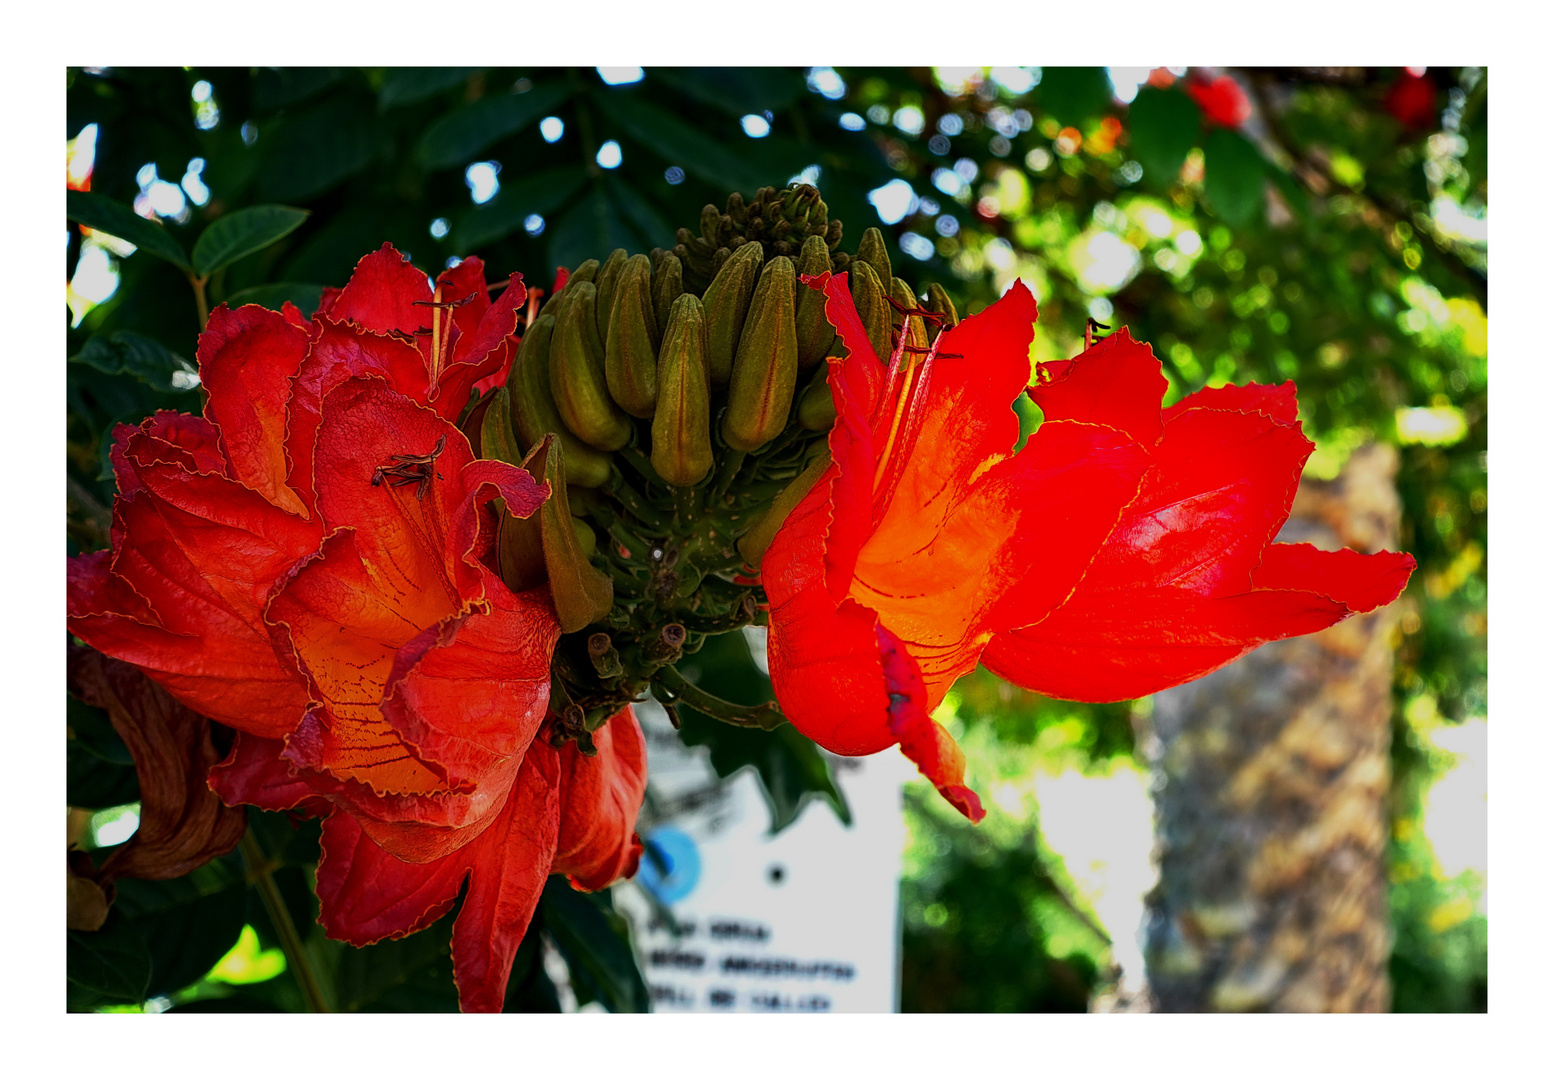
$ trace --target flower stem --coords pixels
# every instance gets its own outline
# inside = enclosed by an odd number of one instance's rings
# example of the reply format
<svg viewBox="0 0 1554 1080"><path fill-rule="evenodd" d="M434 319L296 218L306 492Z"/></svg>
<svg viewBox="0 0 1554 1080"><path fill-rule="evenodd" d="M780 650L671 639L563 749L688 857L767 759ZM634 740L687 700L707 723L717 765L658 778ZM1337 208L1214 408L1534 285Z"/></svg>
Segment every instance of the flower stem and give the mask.
<svg viewBox="0 0 1554 1080"><path fill-rule="evenodd" d="M667 704L684 704L715 719L733 726L770 731L788 722L774 701L755 706L739 705L714 696L691 684L682 674L672 667L663 667L654 676L656 688L663 690L668 698Z"/></svg>
<svg viewBox="0 0 1554 1080"><path fill-rule="evenodd" d="M243 834L240 845L250 878L258 890L287 958L288 966L295 975L309 1012L326 1013L330 1011L298 933L271 873L273 865L265 856L251 828Z"/></svg>
<svg viewBox="0 0 1554 1080"><path fill-rule="evenodd" d="M209 314L209 306L206 294L207 277L199 276L189 273L188 278L194 290L198 321L201 330L205 329Z"/></svg>

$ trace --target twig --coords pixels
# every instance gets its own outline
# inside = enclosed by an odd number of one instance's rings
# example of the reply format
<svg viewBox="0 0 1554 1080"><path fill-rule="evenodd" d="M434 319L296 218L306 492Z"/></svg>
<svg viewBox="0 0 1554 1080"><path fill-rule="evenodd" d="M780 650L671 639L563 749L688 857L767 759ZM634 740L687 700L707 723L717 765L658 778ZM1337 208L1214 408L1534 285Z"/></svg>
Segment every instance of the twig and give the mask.
<svg viewBox="0 0 1554 1080"><path fill-rule="evenodd" d="M1319 195L1324 194L1311 179L1313 174L1320 177L1329 188L1361 201L1371 208L1384 230L1390 231L1398 221L1411 219L1412 215L1406 207L1384 204L1338 179L1326 161L1310 155L1297 147L1273 109L1266 91L1266 83L1272 77L1265 73L1258 73L1248 79L1259 113L1265 121L1270 138L1290 159L1302 167L1290 170L1310 192ZM1487 278L1483 273L1468 264L1429 230L1416 228L1415 235L1455 274L1467 283L1486 312L1488 305Z"/></svg>

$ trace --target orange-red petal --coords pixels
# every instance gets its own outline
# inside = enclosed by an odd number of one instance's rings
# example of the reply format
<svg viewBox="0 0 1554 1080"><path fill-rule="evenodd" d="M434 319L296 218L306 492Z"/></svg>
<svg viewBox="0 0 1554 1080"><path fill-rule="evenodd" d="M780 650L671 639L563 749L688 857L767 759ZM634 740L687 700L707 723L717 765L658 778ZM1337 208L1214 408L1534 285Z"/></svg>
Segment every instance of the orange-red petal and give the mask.
<svg viewBox="0 0 1554 1080"><path fill-rule="evenodd" d="M600 890L619 878L634 875L643 848L634 830L646 788L646 756L644 739L629 705L593 733L597 756L584 756L571 741L560 750L560 823L554 872L567 874L574 885L585 890Z"/></svg>
<svg viewBox="0 0 1554 1080"><path fill-rule="evenodd" d="M230 475L276 506L291 513L308 516L301 497L289 485L290 466L284 449L290 381L301 365L308 343L307 333L276 312L252 304L232 311L222 304L212 312L197 349L202 384L208 392L204 415L220 432L220 444L230 465Z"/></svg>
<svg viewBox="0 0 1554 1080"><path fill-rule="evenodd" d="M325 822L317 884L321 907L320 921L329 935L358 946L424 929L450 909L466 876L470 883L453 930L452 949L461 1009L472 1012L500 1012L513 958L535 910L554 857L559 818L557 757L547 744L538 741L531 750L504 806L480 835L454 853L433 862L414 864L397 860L373 843L349 814L337 812Z"/></svg>

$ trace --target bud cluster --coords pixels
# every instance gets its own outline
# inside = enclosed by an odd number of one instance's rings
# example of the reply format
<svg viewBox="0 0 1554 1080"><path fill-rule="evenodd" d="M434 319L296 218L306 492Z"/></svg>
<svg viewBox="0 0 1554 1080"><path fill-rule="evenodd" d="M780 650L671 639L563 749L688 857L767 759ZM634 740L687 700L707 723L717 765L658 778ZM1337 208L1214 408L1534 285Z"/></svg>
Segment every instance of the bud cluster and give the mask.
<svg viewBox="0 0 1554 1080"><path fill-rule="evenodd" d="M781 191L763 189L749 205L733 194L724 213L705 207L700 238L683 229L675 249L628 256L623 249L579 265L526 329L508 381L473 417L484 455L520 463L552 486L553 497L533 520L504 519L498 552L502 577L516 590L549 581L564 633L553 667L552 707L563 720L557 730L588 749L588 734L621 706L650 690L669 706L680 701L729 722L769 727L782 720L773 708L745 709L711 699L673 670L674 662L700 648L706 636L764 622L764 592L748 578L778 525L823 471L834 410L823 361L842 347L825 314L825 297L800 279L847 267L853 296L877 356L888 357L905 334L905 348L926 350L930 327L911 310L936 311L943 326L957 318L945 291L932 285L926 306L893 274L881 232L867 229L855 256L836 250L842 233L814 187L797 184Z"/></svg>

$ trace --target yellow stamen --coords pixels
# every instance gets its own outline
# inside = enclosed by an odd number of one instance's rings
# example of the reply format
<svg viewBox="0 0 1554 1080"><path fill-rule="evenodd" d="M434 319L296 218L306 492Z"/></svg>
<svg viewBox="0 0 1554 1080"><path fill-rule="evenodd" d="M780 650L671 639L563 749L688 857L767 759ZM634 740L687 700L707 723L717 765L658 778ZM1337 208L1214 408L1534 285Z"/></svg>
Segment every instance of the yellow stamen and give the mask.
<svg viewBox="0 0 1554 1080"><path fill-rule="evenodd" d="M916 364L916 358L908 356L903 358L900 387L891 426L883 452L879 456L873 480L873 486L876 490L884 473L901 426L913 385L912 377Z"/></svg>
<svg viewBox="0 0 1554 1080"><path fill-rule="evenodd" d="M431 382L435 385L440 374L441 320L442 283L438 282L435 287L432 308L432 340L429 367L430 365Z"/></svg>

